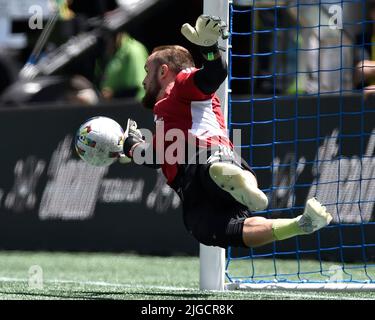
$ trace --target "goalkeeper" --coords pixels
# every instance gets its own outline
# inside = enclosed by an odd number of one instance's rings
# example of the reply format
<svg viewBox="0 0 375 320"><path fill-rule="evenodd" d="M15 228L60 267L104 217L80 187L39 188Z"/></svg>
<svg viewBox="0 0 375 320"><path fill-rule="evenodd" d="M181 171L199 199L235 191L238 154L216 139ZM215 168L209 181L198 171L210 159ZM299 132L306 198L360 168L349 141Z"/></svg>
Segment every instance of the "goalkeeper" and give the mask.
<svg viewBox="0 0 375 320"><path fill-rule="evenodd" d="M258 216L252 216L252 212L266 209L268 202L266 195L258 188L256 177L254 173L245 161L237 160L233 152L233 146L227 135L224 118L215 92L227 77L227 66L218 47L218 39L228 37L225 24L220 18L206 15L202 15L197 19L195 27L185 23L180 30L189 41L198 46L204 58L203 67L199 69L195 68L191 54L184 48L178 45L156 47L145 63L146 76L143 82L145 93L143 103L145 107L153 110L156 126L163 124L165 133L172 129L180 129L184 134L188 145L195 142L197 151L197 160L203 144L208 159L202 163L195 161L181 160L171 164L166 161L160 161L162 170L167 179L167 183L178 193L182 201L184 223L188 231L201 243L225 248L229 246L240 247L254 247L263 245L273 241L311 233L329 224L332 217L318 201L313 198L308 200L303 214L293 219L268 219ZM133 120L129 119L125 137L124 154L119 161L126 164L136 153L145 154L152 147L157 158L166 157L167 143L163 141L163 150L158 149L158 129L151 144L146 143Z"/></svg>

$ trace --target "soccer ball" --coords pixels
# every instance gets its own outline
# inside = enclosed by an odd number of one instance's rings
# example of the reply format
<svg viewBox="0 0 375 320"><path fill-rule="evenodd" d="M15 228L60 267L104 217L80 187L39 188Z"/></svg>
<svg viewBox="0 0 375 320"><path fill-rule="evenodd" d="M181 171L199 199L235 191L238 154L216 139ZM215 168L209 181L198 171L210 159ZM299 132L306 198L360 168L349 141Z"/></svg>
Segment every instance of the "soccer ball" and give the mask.
<svg viewBox="0 0 375 320"><path fill-rule="evenodd" d="M120 125L117 122L110 118L102 116L98 116L89 119L81 125L76 134L75 141L75 148L80 158L91 165L101 167L109 166L115 162L123 151L124 137L124 131Z"/></svg>

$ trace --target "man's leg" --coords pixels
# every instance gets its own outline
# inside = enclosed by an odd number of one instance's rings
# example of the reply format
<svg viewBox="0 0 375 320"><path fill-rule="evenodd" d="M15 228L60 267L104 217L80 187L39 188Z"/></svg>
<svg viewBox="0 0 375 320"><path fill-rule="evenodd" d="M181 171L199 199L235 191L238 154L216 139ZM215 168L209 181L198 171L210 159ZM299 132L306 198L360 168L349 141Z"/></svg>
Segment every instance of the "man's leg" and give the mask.
<svg viewBox="0 0 375 320"><path fill-rule="evenodd" d="M214 162L209 169L209 174L212 180L222 189L231 194L234 199L245 206L251 211L260 211L265 209L268 205L268 200L265 194L258 188L255 176L249 171L241 168L233 164L225 162Z"/></svg>
<svg viewBox="0 0 375 320"><path fill-rule="evenodd" d="M267 219L263 217L250 217L245 220L243 230L243 242L249 247L254 247L261 246L276 240L284 240L299 235L309 234L322 228L329 224L333 217L327 212L325 207L320 204L315 198L312 198L307 201L305 209L303 214L293 219Z"/></svg>

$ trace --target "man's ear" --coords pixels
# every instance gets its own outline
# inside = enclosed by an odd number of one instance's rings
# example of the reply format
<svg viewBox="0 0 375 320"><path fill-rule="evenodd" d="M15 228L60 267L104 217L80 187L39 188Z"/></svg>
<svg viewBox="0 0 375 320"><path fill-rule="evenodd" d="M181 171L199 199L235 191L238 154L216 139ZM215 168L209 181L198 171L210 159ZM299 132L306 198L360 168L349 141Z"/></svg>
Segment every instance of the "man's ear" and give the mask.
<svg viewBox="0 0 375 320"><path fill-rule="evenodd" d="M160 66L159 73L160 78L165 78L167 76L169 69L168 65L164 64L163 64Z"/></svg>

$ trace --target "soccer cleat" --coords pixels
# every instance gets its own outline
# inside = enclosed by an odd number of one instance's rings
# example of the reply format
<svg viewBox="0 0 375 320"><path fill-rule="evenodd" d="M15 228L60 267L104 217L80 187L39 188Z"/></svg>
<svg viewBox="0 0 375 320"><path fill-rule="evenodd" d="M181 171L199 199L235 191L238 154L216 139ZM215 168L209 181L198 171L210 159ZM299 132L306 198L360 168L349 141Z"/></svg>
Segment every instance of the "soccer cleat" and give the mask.
<svg viewBox="0 0 375 320"><path fill-rule="evenodd" d="M251 211L260 211L265 209L268 205L268 199L264 193L254 185L254 184L251 180L250 173L233 164L221 162L216 162L211 165L209 169L209 174L212 179L219 187L232 195L232 197L245 206Z"/></svg>
<svg viewBox="0 0 375 320"><path fill-rule="evenodd" d="M318 202L315 198L311 198L307 201L304 212L298 222L299 226L301 230L308 234L316 231L326 226L331 222L332 218L331 214L326 211L326 207L321 205L319 201Z"/></svg>

